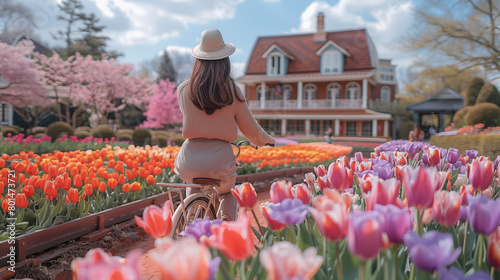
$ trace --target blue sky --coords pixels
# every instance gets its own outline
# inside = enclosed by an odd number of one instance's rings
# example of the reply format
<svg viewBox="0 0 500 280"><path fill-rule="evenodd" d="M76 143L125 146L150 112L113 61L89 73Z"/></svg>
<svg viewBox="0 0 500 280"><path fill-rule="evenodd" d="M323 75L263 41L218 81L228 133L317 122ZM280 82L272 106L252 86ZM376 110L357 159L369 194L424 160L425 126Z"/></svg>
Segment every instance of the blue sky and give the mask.
<svg viewBox="0 0 500 280"><path fill-rule="evenodd" d="M120 62L138 64L145 60L151 59L166 49L173 56L189 56L190 49L199 43L201 32L206 29L217 28L221 30L225 40L236 44L237 50L231 57L237 77L242 74L253 46L258 37L299 33L313 33L316 29L316 14L322 11L325 15L325 31L366 28L377 47L379 57L392 59L399 67L400 76L416 56L402 51L398 47L398 42L411 26L413 19L412 10L413 4L411 0L346 0L324 1L286 0L82 0L86 13L94 12L106 27L104 34L112 38L108 43L108 48L125 54L119 58ZM19 0L33 9L39 27L37 31L42 40L52 46L63 45L63 41L55 41L50 34L64 28L64 22L57 20L58 10L56 5L62 0Z"/></svg>

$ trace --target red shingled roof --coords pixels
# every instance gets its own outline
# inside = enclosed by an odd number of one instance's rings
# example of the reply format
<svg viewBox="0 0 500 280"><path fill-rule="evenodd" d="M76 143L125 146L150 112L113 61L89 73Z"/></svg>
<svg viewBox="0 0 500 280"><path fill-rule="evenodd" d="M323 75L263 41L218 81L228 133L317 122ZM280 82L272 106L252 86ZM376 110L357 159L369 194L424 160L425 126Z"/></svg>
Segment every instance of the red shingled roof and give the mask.
<svg viewBox="0 0 500 280"><path fill-rule="evenodd" d="M283 36L261 37L258 38L248 64L246 74L266 74L266 59L261 56L266 52L271 45L275 44L284 51L296 59L291 61L290 59L287 74L299 73L320 72L320 57L316 53L326 42L332 41L347 51L351 55L345 58L345 64L344 71L373 69L370 60L370 53L365 29L359 30L351 30L326 33L326 40L322 42L313 42L313 34L304 34Z"/></svg>

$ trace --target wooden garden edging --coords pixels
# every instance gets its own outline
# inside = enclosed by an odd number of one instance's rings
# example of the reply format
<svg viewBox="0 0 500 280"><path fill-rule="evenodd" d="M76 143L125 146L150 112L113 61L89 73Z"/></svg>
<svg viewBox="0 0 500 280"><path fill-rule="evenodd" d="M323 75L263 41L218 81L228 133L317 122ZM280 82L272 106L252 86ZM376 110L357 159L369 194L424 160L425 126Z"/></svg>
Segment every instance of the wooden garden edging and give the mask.
<svg viewBox="0 0 500 280"><path fill-rule="evenodd" d="M112 226L125 221L130 220L136 215L140 216L145 208L150 205L160 205L168 199L168 193L163 193L136 201L81 218L23 235L15 238L15 244L9 244L7 240L0 242L0 250L1 254L0 259L0 277L9 271L5 270L9 256L6 255L10 252L11 245L15 247L15 253L16 263L24 262L30 255L39 253L65 242L83 237L93 233L106 231L106 229ZM288 169L276 170L237 176L236 180L246 182L256 182L262 180L269 180L275 178L283 178L299 174L303 174L314 171L312 167L300 167Z"/></svg>

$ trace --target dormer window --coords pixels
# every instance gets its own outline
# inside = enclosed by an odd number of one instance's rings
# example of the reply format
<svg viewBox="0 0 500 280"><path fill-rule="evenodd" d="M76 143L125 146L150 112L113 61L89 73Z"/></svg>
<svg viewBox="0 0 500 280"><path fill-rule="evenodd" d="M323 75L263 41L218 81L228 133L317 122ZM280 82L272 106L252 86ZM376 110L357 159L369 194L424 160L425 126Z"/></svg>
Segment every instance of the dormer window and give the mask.
<svg viewBox="0 0 500 280"><path fill-rule="evenodd" d="M278 53L274 53L270 55L269 54L267 63L268 69L268 75L273 76L279 75L283 75L284 71L284 62L283 55L282 55Z"/></svg>
<svg viewBox="0 0 500 280"><path fill-rule="evenodd" d="M341 71L341 55L339 51L335 50L328 50L323 53L321 59L322 73L327 74L333 74L340 73Z"/></svg>

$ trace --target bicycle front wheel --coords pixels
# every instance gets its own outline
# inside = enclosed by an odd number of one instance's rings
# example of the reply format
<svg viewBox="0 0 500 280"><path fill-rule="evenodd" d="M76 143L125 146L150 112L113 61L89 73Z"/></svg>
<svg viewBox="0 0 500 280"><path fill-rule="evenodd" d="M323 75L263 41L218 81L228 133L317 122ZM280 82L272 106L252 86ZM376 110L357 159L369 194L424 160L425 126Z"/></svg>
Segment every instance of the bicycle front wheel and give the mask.
<svg viewBox="0 0 500 280"><path fill-rule="evenodd" d="M178 211L180 212L173 215L176 216L174 223L173 231L172 235L173 239L178 239L181 232L187 230L187 226L193 221L199 218L203 218L207 215L212 221L216 216L216 212L213 204L208 210L209 199L204 196L201 196L192 198L189 197L188 196L184 202L185 210L185 216L182 210L182 204L176 209L176 213Z"/></svg>

